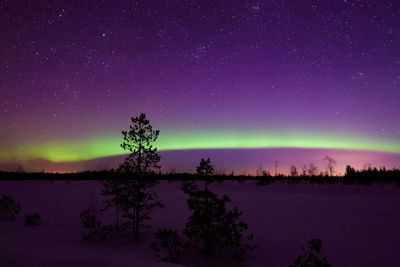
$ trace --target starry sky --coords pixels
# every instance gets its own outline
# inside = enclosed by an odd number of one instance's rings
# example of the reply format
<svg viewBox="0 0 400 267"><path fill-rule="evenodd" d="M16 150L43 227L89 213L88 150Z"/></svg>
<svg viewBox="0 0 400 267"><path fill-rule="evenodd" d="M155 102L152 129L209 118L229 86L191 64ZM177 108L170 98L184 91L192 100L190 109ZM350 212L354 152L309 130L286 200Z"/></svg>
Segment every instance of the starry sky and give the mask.
<svg viewBox="0 0 400 267"><path fill-rule="evenodd" d="M162 151L208 149L326 149L328 154L335 149L381 153L381 159L400 155L400 2L387 0L343 0L321 1L313 0L205 1L183 0L113 1L27 1L0 0L0 123L0 162L24 162L35 160L54 162L78 162L123 154L119 144L122 139L121 131L128 128L131 116L144 112L161 134L156 146ZM361 163L353 156L349 164Z"/></svg>

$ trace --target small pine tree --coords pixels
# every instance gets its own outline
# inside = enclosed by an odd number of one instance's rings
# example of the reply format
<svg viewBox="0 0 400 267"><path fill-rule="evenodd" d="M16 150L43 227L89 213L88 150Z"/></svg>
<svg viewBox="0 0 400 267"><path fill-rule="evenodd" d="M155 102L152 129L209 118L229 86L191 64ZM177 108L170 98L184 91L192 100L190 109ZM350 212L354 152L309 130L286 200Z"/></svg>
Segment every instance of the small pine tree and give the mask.
<svg viewBox="0 0 400 267"><path fill-rule="evenodd" d="M302 252L303 250L304 254L298 257L290 266L291 267L328 267L332 266L328 263L326 256L321 257L322 242L321 239L313 239L308 241L307 242L308 246L306 247L308 248L302 247Z"/></svg>
<svg viewBox="0 0 400 267"><path fill-rule="evenodd" d="M168 262L177 263L184 254L185 245L183 241L179 235L177 230L161 229L155 233L157 241L155 241L151 244L151 248L159 254L157 256L163 260L163 261Z"/></svg>
<svg viewBox="0 0 400 267"><path fill-rule="evenodd" d="M223 220L218 231L222 233L223 240L223 246L234 249L234 260L243 260L245 256L247 250L255 249L256 246L249 244L243 244L244 233L248 228L248 224L241 220L241 216L244 212L240 210L236 206L233 210L227 211L225 215L223 216ZM254 237L253 234L250 234L245 237L248 241L252 241Z"/></svg>
<svg viewBox="0 0 400 267"><path fill-rule="evenodd" d="M356 170L352 167L349 165L346 166L346 171L345 176L350 177L354 177L356 174Z"/></svg>
<svg viewBox="0 0 400 267"><path fill-rule="evenodd" d="M222 203L225 201L217 198L216 195L208 190L199 190L197 186L194 182L187 182L183 184L182 189L185 193L189 195L187 202L190 210L193 210L193 214L189 217L185 227L184 233L187 238L192 241L192 246L203 253L208 255L213 254L213 247L215 235L213 235L212 230L213 219L211 215L211 207L217 211L219 211L224 208Z"/></svg>
<svg viewBox="0 0 400 267"><path fill-rule="evenodd" d="M212 175L214 171L214 167L211 164L210 158L207 158L207 160L205 160L202 158L200 162L199 166L196 167L196 171L198 175L202 176L202 177L204 180L205 185L205 189L208 190L208 186L212 181L209 176L211 176Z"/></svg>
<svg viewBox="0 0 400 267"><path fill-rule="evenodd" d="M229 211L226 206L232 201L226 195L219 197L214 193L208 190L208 184L211 183L209 179L205 179L205 190L200 190L195 182L185 182L182 187L182 191L190 197L187 201L189 209L193 211L186 224L183 233L189 240L190 247L194 248L207 256L212 257L216 256L216 252L223 248L230 248L234 249L234 255L235 259L242 259L247 249L252 249L256 247L247 244L243 245L244 231L247 230L247 224L240 220L242 213L237 207ZM197 173L206 176L213 174L209 158L206 162L203 158L200 164L197 168ZM252 235L248 235L246 239L252 240Z"/></svg>
<svg viewBox="0 0 400 267"><path fill-rule="evenodd" d="M18 203L8 195L5 194L4 193L0 199L0 215L1 217L5 217L11 219L15 219L17 215L21 210L21 207L19 203Z"/></svg>
<svg viewBox="0 0 400 267"><path fill-rule="evenodd" d="M153 144L157 139L159 135L159 130L154 130L149 120L146 119L146 115L142 112L139 116L131 118L132 124L129 131L122 131L123 137L123 141L120 146L125 150L129 151L130 154L125 161L127 165L124 167L128 167L130 171L138 175L146 173L151 169L159 169L160 167L158 164L160 160L160 157L157 153L157 148L153 147Z"/></svg>
<svg viewBox="0 0 400 267"><path fill-rule="evenodd" d="M211 175L213 174L214 168L211 164L210 158L206 158L208 159L206 160L202 158L200 162L199 166L197 166L196 170L197 174L206 176Z"/></svg>

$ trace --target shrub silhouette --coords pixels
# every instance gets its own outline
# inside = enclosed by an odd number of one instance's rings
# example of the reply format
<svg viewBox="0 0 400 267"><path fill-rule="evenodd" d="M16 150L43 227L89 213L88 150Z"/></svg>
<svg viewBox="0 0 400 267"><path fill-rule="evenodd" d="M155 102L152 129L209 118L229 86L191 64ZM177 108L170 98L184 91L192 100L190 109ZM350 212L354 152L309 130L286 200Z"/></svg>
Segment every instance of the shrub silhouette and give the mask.
<svg viewBox="0 0 400 267"><path fill-rule="evenodd" d="M309 176L316 176L318 173L318 167L314 164L313 163L309 164L309 166L307 172Z"/></svg>
<svg viewBox="0 0 400 267"><path fill-rule="evenodd" d="M290 168L290 176L293 177L297 177L299 175L297 169L298 168L294 165L293 164Z"/></svg>
<svg viewBox="0 0 400 267"><path fill-rule="evenodd" d="M8 195L5 194L4 193L0 199L0 216L3 217L11 219L15 219L18 213L20 212L21 208L20 204L18 203Z"/></svg>
<svg viewBox="0 0 400 267"><path fill-rule="evenodd" d="M162 259L163 261L168 262L177 263L184 254L185 245L183 241L179 235L177 230L161 229L156 232L156 237L157 241L155 241L151 244L151 248L158 253L158 257ZM162 256L162 251L164 251Z"/></svg>
<svg viewBox="0 0 400 267"><path fill-rule="evenodd" d="M328 172L329 176L333 176L335 172L335 166L337 165L337 161L333 158L328 156L325 156L324 161L328 162L327 163L327 174Z"/></svg>
<svg viewBox="0 0 400 267"><path fill-rule="evenodd" d="M303 247L302 249L304 253L304 254L298 257L290 266L291 267L328 267L332 266L328 263L326 256L322 257L320 256L322 247L322 243L321 239L313 239L308 241L307 242L307 248Z"/></svg>
<svg viewBox="0 0 400 267"><path fill-rule="evenodd" d="M87 229L88 233L83 236L82 239L87 241L92 242L99 240L105 240L110 229L102 224L100 220L97 218L97 214L95 209L94 208L90 208L85 210L80 214L81 221L83 225L83 227Z"/></svg>
<svg viewBox="0 0 400 267"><path fill-rule="evenodd" d="M28 226L36 226L40 224L41 220L41 216L36 212L30 215L26 215L25 218L25 224Z"/></svg>
<svg viewBox="0 0 400 267"><path fill-rule="evenodd" d="M264 170L262 177L259 179L258 180L256 184L259 186L266 186L270 185L273 180L272 176L269 172L265 172Z"/></svg>

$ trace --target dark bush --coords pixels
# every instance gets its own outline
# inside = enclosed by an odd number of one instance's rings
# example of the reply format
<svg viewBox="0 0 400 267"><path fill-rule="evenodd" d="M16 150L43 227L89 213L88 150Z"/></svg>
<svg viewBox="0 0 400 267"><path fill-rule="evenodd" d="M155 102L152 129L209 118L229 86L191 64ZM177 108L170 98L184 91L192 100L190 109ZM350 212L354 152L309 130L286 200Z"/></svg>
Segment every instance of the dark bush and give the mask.
<svg viewBox="0 0 400 267"><path fill-rule="evenodd" d="M104 226L101 222L97 217L96 211L94 208L90 208L85 210L80 214L80 217L84 228L88 229L88 233L81 238L84 240L88 240L86 241L93 242L99 240L105 240L107 237L109 231L108 227Z"/></svg>
<svg viewBox="0 0 400 267"><path fill-rule="evenodd" d="M9 196L5 194L4 193L0 199L0 217L3 217L11 219L15 219L18 213L20 212L21 208L20 204L18 203L13 199Z"/></svg>
<svg viewBox="0 0 400 267"><path fill-rule="evenodd" d="M322 243L321 239L314 239L307 241L308 246L306 247L308 248L302 247L304 254L298 257L290 266L291 267L330 267L331 265L327 262L327 257L323 256L323 258L321 255Z"/></svg>
<svg viewBox="0 0 400 267"><path fill-rule="evenodd" d="M36 226L40 224L41 220L41 216L36 212L30 215L26 215L25 220L25 224L28 226Z"/></svg>

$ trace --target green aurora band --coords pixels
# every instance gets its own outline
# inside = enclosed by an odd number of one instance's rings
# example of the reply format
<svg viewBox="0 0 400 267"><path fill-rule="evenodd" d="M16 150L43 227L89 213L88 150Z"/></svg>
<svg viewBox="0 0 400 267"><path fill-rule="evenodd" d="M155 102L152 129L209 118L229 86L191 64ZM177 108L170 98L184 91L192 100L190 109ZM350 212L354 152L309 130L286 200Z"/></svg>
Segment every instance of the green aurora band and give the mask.
<svg viewBox="0 0 400 267"><path fill-rule="evenodd" d="M321 149L334 149L357 150L396 153L400 153L400 142L392 140L369 138L361 138L357 136L334 134L319 134L278 132L274 133L225 133L221 132L209 133L176 133L168 132L163 134L155 144L159 151L202 149L242 149L265 148L298 148ZM79 161L126 154L126 152L120 147L121 137L101 137L83 141L78 141L35 143L30 143L18 148L5 148L0 149L0 161L4 162L11 161L23 161L35 159L43 159L55 162L68 162Z"/></svg>

